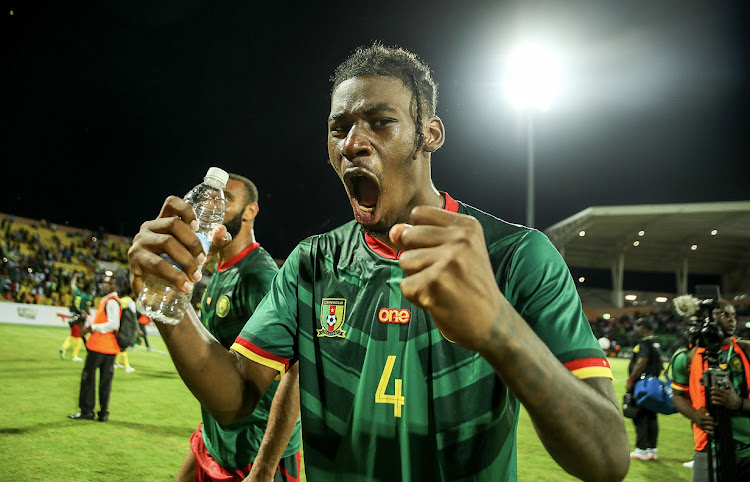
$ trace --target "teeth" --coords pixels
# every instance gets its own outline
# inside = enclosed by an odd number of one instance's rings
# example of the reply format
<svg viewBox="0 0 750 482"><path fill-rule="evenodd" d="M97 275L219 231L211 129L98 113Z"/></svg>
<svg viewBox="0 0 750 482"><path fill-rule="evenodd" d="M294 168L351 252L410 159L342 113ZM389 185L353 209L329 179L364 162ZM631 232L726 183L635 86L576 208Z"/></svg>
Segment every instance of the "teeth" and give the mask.
<svg viewBox="0 0 750 482"><path fill-rule="evenodd" d="M362 211L367 212L372 212L374 209L374 207L368 207L361 205L359 207Z"/></svg>

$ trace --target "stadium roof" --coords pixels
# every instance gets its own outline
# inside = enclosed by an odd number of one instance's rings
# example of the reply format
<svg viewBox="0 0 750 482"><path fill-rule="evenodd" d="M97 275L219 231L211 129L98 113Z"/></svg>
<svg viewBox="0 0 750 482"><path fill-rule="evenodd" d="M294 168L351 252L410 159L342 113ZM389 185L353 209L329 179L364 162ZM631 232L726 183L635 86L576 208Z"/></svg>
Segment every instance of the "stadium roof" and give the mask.
<svg viewBox="0 0 750 482"><path fill-rule="evenodd" d="M545 233L563 255L568 265L583 268L612 268L620 254L624 252L624 269L629 271L674 272L685 270L693 274L716 275L727 274L750 262L750 201L732 202L590 207L546 229Z"/></svg>

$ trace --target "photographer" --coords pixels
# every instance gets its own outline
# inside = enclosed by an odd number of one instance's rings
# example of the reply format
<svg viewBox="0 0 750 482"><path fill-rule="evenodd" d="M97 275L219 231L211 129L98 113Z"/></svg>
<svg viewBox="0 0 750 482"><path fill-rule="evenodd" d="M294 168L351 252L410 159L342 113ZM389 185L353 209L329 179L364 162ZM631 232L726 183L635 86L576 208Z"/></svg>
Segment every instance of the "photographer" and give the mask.
<svg viewBox="0 0 750 482"><path fill-rule="evenodd" d="M635 331L641 340L639 344L634 347L633 354L628 371L627 389L632 395L635 383L640 379L642 375L658 377L662 370L662 366L660 354L660 346L654 335L654 322L646 317L637 319ZM657 451L658 426L657 413L640 406L633 420L636 432L636 450L630 453L630 458L644 460L653 460L658 458Z"/></svg>
<svg viewBox="0 0 750 482"><path fill-rule="evenodd" d="M731 412L731 426L736 462L738 480L750 480L750 401L747 396L750 391L749 365L746 353L750 347L746 342L738 342L732 335L736 328L735 308L726 300L720 298L711 315L721 331L722 340L718 355L719 369L726 373L731 389L725 389L714 387L710 389L710 400L713 405L724 407ZM704 356L706 349L700 345L685 352L679 353L674 357L672 371L673 403L678 411L691 420L696 444L694 458L693 481L709 481L709 450L707 434L714 437L716 433L715 421L705 406L705 391L702 381L703 375L708 366Z"/></svg>

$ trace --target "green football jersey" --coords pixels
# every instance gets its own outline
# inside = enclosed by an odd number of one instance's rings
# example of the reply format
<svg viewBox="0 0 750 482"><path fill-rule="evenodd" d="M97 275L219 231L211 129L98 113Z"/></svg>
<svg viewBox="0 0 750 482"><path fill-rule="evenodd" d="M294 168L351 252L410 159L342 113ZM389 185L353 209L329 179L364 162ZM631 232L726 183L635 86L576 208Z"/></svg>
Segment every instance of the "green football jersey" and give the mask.
<svg viewBox="0 0 750 482"><path fill-rule="evenodd" d="M74 307L82 310L87 313L93 302L93 296L77 288L73 289L73 303Z"/></svg>
<svg viewBox="0 0 750 482"><path fill-rule="evenodd" d="M201 321L210 333L228 349L271 286L273 278L278 271L275 260L256 242L234 257L220 264L212 277L204 294L201 313ZM256 457L267 426L271 404L279 382L274 380L253 414L241 421L228 425L221 425L201 406L204 442L212 457L225 468L241 468L252 462ZM296 453L300 446L300 427L299 420L283 456L287 457Z"/></svg>
<svg viewBox="0 0 750 482"><path fill-rule="evenodd" d="M268 294L231 348L252 360L284 372L294 361L299 361L305 468L309 480L400 481L516 480L516 432L519 404L484 358L445 339L426 311L411 304L398 288L404 276L394 253L352 221L330 232L301 242L287 260ZM585 317L569 271L555 248L541 232L510 224L446 197L446 210L472 215L481 222L499 288L562 363L579 377L611 376L611 371Z"/></svg>

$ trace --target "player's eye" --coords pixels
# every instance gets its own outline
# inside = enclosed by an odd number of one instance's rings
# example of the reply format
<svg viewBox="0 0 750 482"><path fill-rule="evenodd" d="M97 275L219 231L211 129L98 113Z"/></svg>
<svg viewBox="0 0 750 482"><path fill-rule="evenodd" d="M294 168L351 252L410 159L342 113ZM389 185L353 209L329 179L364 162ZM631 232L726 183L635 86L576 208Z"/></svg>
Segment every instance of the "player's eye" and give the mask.
<svg viewBox="0 0 750 482"><path fill-rule="evenodd" d="M384 127L392 123L396 122L395 119L387 118L381 118L374 120L372 123L374 127Z"/></svg>
<svg viewBox="0 0 750 482"><path fill-rule="evenodd" d="M348 132L350 128L348 127L350 126L340 125L335 125L335 124L330 127L330 133L335 136L345 136Z"/></svg>

